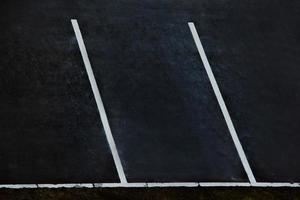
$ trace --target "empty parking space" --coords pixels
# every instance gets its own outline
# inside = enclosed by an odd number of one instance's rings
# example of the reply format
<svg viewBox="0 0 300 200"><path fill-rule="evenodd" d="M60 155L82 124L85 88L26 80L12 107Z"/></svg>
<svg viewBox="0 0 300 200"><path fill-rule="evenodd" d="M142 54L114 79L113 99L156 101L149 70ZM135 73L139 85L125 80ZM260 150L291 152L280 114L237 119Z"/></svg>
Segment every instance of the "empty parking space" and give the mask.
<svg viewBox="0 0 300 200"><path fill-rule="evenodd" d="M112 132L116 142L125 173L129 182L148 182L209 181L248 181L224 119L199 56L187 23L183 24L175 23L176 24L144 21L135 21L121 18L113 23L105 23L96 19L82 26L82 30L89 55L100 90L102 94Z"/></svg>

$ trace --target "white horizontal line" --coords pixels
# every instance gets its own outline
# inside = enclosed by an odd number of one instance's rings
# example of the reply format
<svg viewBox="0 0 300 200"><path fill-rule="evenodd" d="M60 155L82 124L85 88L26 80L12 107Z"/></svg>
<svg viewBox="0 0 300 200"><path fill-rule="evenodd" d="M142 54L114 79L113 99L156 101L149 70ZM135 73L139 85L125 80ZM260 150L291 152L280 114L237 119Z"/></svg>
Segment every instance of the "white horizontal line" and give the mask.
<svg viewBox="0 0 300 200"><path fill-rule="evenodd" d="M30 188L36 188L38 187L37 184L3 184L1 185L0 183L0 188L4 188L15 189Z"/></svg>
<svg viewBox="0 0 300 200"><path fill-rule="evenodd" d="M37 184L39 188L92 188L95 186L91 183L77 184L73 184L69 183L71 184Z"/></svg>
<svg viewBox="0 0 300 200"><path fill-rule="evenodd" d="M94 187L99 188L99 187L102 188L109 188L124 187L131 187L135 188L142 187L146 187L149 185L146 183L94 183Z"/></svg>
<svg viewBox="0 0 300 200"><path fill-rule="evenodd" d="M200 187L249 187L252 185L248 182L201 182L199 183Z"/></svg>
<svg viewBox="0 0 300 200"><path fill-rule="evenodd" d="M0 188L18 189L35 188L138 188L161 187L300 187L300 183L296 183L274 182L258 182L254 183L244 182L167 182L169 183L163 182L164 183L154 182L145 183L139 182L141 183L76 183L54 184L6 184L0 185Z"/></svg>
<svg viewBox="0 0 300 200"><path fill-rule="evenodd" d="M280 183L276 182L278 183L262 182L256 182L258 183L254 183L250 186L257 187L300 187L300 183Z"/></svg>
<svg viewBox="0 0 300 200"><path fill-rule="evenodd" d="M198 187L199 185L199 183L197 182L173 182L173 183L171 182L169 183L149 183L147 184L149 188L150 187Z"/></svg>

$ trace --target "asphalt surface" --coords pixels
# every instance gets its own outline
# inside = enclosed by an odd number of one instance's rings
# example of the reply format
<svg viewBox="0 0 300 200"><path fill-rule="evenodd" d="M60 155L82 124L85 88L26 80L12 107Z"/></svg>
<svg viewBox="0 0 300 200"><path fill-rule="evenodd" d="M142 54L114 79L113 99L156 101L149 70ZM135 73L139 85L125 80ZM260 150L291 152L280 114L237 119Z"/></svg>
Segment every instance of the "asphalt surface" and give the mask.
<svg viewBox="0 0 300 200"><path fill-rule="evenodd" d="M70 20L77 19L79 24L116 144L125 174L129 182L174 182L191 181L214 182L244 182L248 180L195 45L187 23L194 22L247 157L256 179L265 182L300 182L300 160L297 155L300 150L299 120L300 80L299 65L300 37L299 20L300 4L296 1L185 1L179 0L169 1L147 0L56 1L28 1L4 0L0 7L0 71L0 107L0 183L32 183L119 182L114 163L72 27Z"/></svg>

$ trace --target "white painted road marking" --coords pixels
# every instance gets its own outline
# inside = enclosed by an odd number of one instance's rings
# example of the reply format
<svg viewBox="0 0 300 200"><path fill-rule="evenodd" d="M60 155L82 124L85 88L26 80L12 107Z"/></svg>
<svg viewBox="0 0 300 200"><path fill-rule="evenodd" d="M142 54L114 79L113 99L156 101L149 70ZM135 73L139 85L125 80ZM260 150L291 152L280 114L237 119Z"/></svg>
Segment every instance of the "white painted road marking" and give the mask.
<svg viewBox="0 0 300 200"><path fill-rule="evenodd" d="M0 184L0 188L4 188L15 189L19 189L34 188L38 188L37 184L2 184L1 186Z"/></svg>
<svg viewBox="0 0 300 200"><path fill-rule="evenodd" d="M85 45L82 36L78 23L76 19L72 19L71 21L77 40L83 60L88 76L92 89L96 102L101 119L104 129L112 154L117 170L121 183L127 183L127 181L121 162L116 146L115 142L112 135L108 120L102 100L96 81L94 75L89 59Z"/></svg>
<svg viewBox="0 0 300 200"><path fill-rule="evenodd" d="M67 184L37 184L38 188L92 188L95 186L91 183L84 183L76 184L71 183Z"/></svg>
<svg viewBox="0 0 300 200"><path fill-rule="evenodd" d="M125 188L138 188L143 187L141 188L156 187L295 187L300 188L300 183L268 182L258 182L254 183L244 182L178 182L162 183L148 182L150 183L143 182L145 183L139 182L141 183L76 183L54 184L9 184L1 185L0 183L0 188L18 189L35 188L118 188L116 187Z"/></svg>
<svg viewBox="0 0 300 200"><path fill-rule="evenodd" d="M244 168L251 183L256 183L256 180L251 169L244 151L238 137L230 116L223 98L218 86L211 68L207 58L203 47L193 22L189 22L188 25L192 34L193 37L200 56L202 60L204 66L207 73L212 86L214 92L224 117L230 133L241 160Z"/></svg>

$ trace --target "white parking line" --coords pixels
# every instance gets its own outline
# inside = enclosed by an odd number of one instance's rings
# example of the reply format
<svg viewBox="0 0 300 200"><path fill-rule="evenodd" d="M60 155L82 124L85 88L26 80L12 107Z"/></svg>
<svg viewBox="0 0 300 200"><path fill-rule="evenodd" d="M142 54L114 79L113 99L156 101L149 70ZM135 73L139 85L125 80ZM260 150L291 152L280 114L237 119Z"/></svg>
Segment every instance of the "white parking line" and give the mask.
<svg viewBox="0 0 300 200"><path fill-rule="evenodd" d="M198 187L199 185L199 183L197 182L173 182L165 183L161 183L157 182L159 183L147 183L147 186L150 187Z"/></svg>
<svg viewBox="0 0 300 200"><path fill-rule="evenodd" d="M161 183L157 183L153 182L145 183L140 182L138 183L76 183L54 184L10 184L0 185L0 188L16 189L37 188L138 188L161 187L295 187L300 188L300 183L268 182L258 182L254 183L244 182L179 182Z"/></svg>
<svg viewBox="0 0 300 200"><path fill-rule="evenodd" d="M222 182L224 183L216 182L201 182L198 184L202 187L249 187L252 185L248 182Z"/></svg>
<svg viewBox="0 0 300 200"><path fill-rule="evenodd" d="M257 183L253 183L252 186L255 187L300 187L300 183L286 183L280 182L282 183L278 182L276 183L268 182L255 182Z"/></svg>
<svg viewBox="0 0 300 200"><path fill-rule="evenodd" d="M120 187L129 188L134 188L147 187L147 183L94 183L94 187L97 188L116 188Z"/></svg>
<svg viewBox="0 0 300 200"><path fill-rule="evenodd" d="M193 22L189 22L188 25L189 27L193 37L200 56L202 60L204 66L207 73L212 86L214 92L224 117L230 133L233 140L235 146L237 150L242 163L244 168L251 183L256 183L256 180L251 169L244 151L238 137L230 116L223 98L218 86L211 68L207 58L203 47Z"/></svg>
<svg viewBox="0 0 300 200"><path fill-rule="evenodd" d="M104 129L112 154L117 170L121 183L127 183L127 181L121 162L116 146L115 142L112 135L108 120L102 100L96 81L94 75L89 59L85 45L82 36L78 23L76 19L72 19L71 21L77 40L83 60L88 76L92 89L96 102L100 116Z"/></svg>
<svg viewBox="0 0 300 200"><path fill-rule="evenodd" d="M67 184L39 184L37 185L39 189L40 188L92 188L95 186L91 183L84 183L76 184L71 183Z"/></svg>
<svg viewBox="0 0 300 200"><path fill-rule="evenodd" d="M0 184L0 188L4 188L15 189L21 189L32 188L36 188L38 187L37 184L2 184L1 186Z"/></svg>

